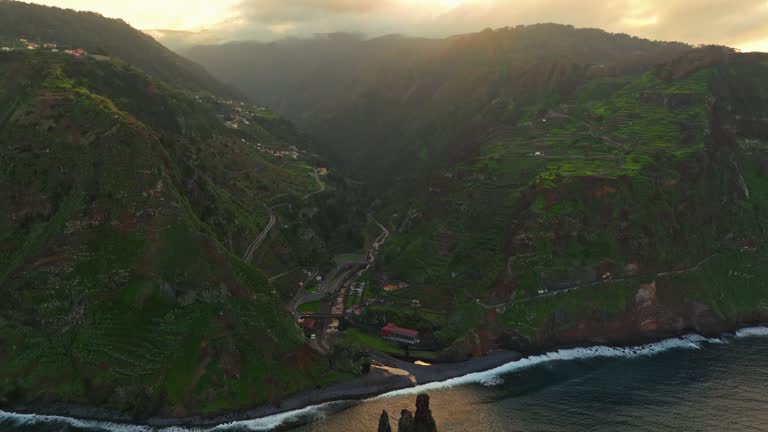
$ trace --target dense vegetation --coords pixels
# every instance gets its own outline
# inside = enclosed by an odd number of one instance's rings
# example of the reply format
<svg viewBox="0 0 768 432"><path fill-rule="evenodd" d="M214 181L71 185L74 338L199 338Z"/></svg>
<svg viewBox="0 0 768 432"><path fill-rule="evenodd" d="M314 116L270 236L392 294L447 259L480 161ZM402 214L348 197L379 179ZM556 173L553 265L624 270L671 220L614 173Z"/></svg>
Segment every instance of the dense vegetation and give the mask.
<svg viewBox="0 0 768 432"><path fill-rule="evenodd" d="M717 47L696 48L556 25L521 26L439 40L390 37L368 40L338 34L312 40L197 48L192 54L257 100L287 113L321 138L312 142L274 111L221 97L222 87L198 69L121 22L88 14L0 1L0 42L14 42L20 37L84 47L100 55L78 58L41 49L0 53L0 296L0 402L6 405L63 401L130 410L137 415L209 413L277 401L288 393L350 377L355 368L346 356L362 346L397 354L401 348L372 335L379 324L390 322L420 330L425 343L411 353L426 359L460 358L494 348L599 341L621 342L639 332L654 338L659 329L699 329L712 322L735 322L768 315L766 227L768 211L768 58ZM307 345L303 334L283 309L306 276L357 258L363 243L382 234L377 219L391 231L372 272L360 276L369 288L344 305L369 300L359 326L342 333L343 355L323 357ZM361 183L334 174L339 168L366 182L376 197L367 196ZM319 176L326 154L336 162L329 175ZM384 283L407 281L408 288L383 292ZM326 299L301 304L300 311L317 311Z"/></svg>
<svg viewBox="0 0 768 432"><path fill-rule="evenodd" d="M391 320L421 330L428 340L441 346L461 346L460 352L494 346L494 341L514 341L513 346L612 340L619 342L640 333L681 331L681 327L704 328L703 322L735 322L764 312L768 291L764 285L765 189L768 96L766 92L766 56L738 54L731 49L656 42L589 29L547 24L485 31L436 41L395 36L369 40L343 35L269 43L239 43L193 49L188 53L216 75L282 111L322 138L324 147L344 167L379 193L378 217L394 230L371 281L407 280L412 286L396 294L381 292L384 304L370 307L365 318L372 324ZM653 319L639 319L639 286L652 286ZM259 63L234 52L258 52ZM407 307L414 298L421 302L420 310ZM313 80L295 79L308 70Z"/></svg>
<svg viewBox="0 0 768 432"><path fill-rule="evenodd" d="M272 156L262 148L289 151L301 140L284 119L262 108L236 104L210 95L173 88L124 63L95 58L78 59L62 53L26 50L0 54L0 259L0 399L4 403L65 401L129 410L139 415L161 412L176 415L232 409L278 399L291 392L348 376L350 369L332 366L304 343L304 336L285 310L283 301L293 293L270 286L266 276L299 266L332 261L326 240L347 245L327 220L335 205L344 206L343 184L328 178L328 193L306 198L319 187L312 175L316 158L298 150L300 158ZM295 204L280 211L278 219L294 215L291 229L274 231L249 264L240 258L269 221L268 207L278 203ZM224 121L234 115L241 120L239 128L226 127ZM298 216L304 206L323 216ZM332 222L343 226L346 214Z"/></svg>
<svg viewBox="0 0 768 432"><path fill-rule="evenodd" d="M566 98L534 103L535 109L520 113L516 103L506 107L516 120L497 126L473 158L432 175L427 191L412 201L409 211L391 217L390 224L403 227L386 247L381 268L394 277L423 283L414 293L428 308L442 310L444 315L414 323L425 329L451 329L455 338L472 329L512 330L534 342L555 338L581 320L598 317L606 323L633 309L639 284L656 283L660 304L671 308L697 301L724 319L737 321L764 307L768 294L764 283L766 204L760 191L766 189L768 88L763 77L768 67L767 57L736 55L723 59L721 49L697 53L717 62L676 78L661 78L677 65L644 73L591 79Z"/></svg>

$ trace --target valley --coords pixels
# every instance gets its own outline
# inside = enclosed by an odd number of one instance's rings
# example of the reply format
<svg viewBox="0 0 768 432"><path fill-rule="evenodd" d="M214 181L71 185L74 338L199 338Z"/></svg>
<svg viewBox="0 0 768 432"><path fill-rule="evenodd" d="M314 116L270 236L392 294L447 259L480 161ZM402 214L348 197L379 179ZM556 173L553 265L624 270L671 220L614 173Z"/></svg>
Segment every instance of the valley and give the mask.
<svg viewBox="0 0 768 432"><path fill-rule="evenodd" d="M389 36L368 39L342 33L269 43L239 42L189 48L184 58L124 22L88 13L0 0L0 65L0 295L0 410L62 414L158 425L213 424L282 412L339 399L356 399L481 371L562 347L643 344L694 332L711 337L768 320L768 236L768 54L742 52L723 46L693 46L555 24L508 27L444 38Z"/></svg>

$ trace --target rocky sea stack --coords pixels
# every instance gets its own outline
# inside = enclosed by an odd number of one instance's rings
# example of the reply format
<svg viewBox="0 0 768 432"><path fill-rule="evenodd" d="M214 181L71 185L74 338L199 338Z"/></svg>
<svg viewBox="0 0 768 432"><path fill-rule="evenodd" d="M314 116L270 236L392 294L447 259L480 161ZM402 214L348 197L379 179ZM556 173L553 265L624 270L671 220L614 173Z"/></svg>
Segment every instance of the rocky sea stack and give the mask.
<svg viewBox="0 0 768 432"><path fill-rule="evenodd" d="M402 409L397 430L399 432L437 432L436 423L432 415L430 407L430 397L426 394L418 394L416 402L416 412L414 416L408 409ZM389 420L389 416L387 412L383 411L380 417L379 423L378 432L391 432L392 430Z"/></svg>

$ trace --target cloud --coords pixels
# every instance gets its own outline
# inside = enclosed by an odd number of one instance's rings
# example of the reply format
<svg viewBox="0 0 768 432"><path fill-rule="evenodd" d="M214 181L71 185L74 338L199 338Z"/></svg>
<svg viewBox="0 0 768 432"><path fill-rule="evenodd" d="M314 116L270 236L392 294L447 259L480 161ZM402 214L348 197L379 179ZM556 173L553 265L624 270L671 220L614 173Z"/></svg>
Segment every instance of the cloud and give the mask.
<svg viewBox="0 0 768 432"><path fill-rule="evenodd" d="M130 0L28 0L36 3L96 11L112 17L119 17L142 29L194 30L198 33L188 37L191 42L205 40L211 42L249 39L268 40L294 36L310 36L316 33L352 32L375 36L391 33L439 37L482 30L488 27L499 27L546 22L569 24L579 27L593 27L659 40L674 40L692 43L715 43L739 47L763 49L768 42L768 0ZM184 43L187 34L168 34L166 39Z"/></svg>
<svg viewBox="0 0 768 432"><path fill-rule="evenodd" d="M431 23L441 31L466 30L472 26L477 27L482 25L491 27L542 22L556 22L583 27L596 27L615 32L622 32L659 40L678 40L691 43L713 43L736 45L751 40L768 37L768 2L764 0L581 0L577 2L570 0L528 0L516 1L491 0L482 2L468 2Z"/></svg>
<svg viewBox="0 0 768 432"><path fill-rule="evenodd" d="M579 27L592 27L659 40L672 40L693 43L714 43L746 48L765 47L768 39L768 0L226 0L221 7L224 11L218 15L228 17L208 26L204 37L210 41L247 40L270 40L293 36L311 36L316 33L351 32L373 36L396 33L418 36L439 37L478 31L488 27L499 27L550 22L569 24Z"/></svg>
<svg viewBox="0 0 768 432"><path fill-rule="evenodd" d="M243 0L234 8L246 22L275 24L273 23L304 22L328 17L333 18L344 15L353 14L359 15L373 13L381 9L388 1L379 0L257 0Z"/></svg>

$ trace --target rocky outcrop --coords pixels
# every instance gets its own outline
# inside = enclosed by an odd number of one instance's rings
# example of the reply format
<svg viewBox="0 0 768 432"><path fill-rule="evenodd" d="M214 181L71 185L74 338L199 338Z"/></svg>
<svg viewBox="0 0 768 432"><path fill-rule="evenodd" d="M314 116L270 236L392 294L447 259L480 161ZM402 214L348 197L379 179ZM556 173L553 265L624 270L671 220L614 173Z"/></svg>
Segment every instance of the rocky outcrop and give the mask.
<svg viewBox="0 0 768 432"><path fill-rule="evenodd" d="M418 394L416 402L416 411L414 416L408 409L403 409L398 423L398 432L437 432L436 423L432 415L430 407L430 397L426 394ZM384 410L380 416L378 430L380 432L391 432L391 427L389 421L389 414Z"/></svg>
<svg viewBox="0 0 768 432"><path fill-rule="evenodd" d="M389 421L389 417L387 411L382 411L382 413L379 420L378 431L379 432L392 432L391 426Z"/></svg>
<svg viewBox="0 0 768 432"><path fill-rule="evenodd" d="M426 394L418 394L416 402L416 412L414 418L414 432L436 432L437 430L436 423L432 415L430 407L430 397Z"/></svg>
<svg viewBox="0 0 768 432"><path fill-rule="evenodd" d="M414 418L412 413L406 409L401 410L401 416L398 422L398 432L415 432Z"/></svg>

